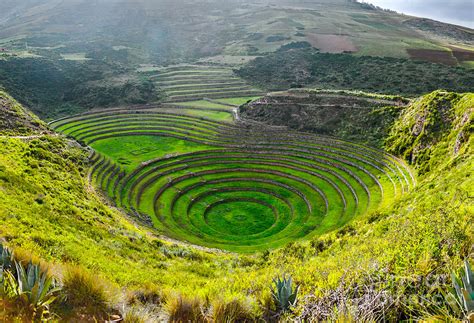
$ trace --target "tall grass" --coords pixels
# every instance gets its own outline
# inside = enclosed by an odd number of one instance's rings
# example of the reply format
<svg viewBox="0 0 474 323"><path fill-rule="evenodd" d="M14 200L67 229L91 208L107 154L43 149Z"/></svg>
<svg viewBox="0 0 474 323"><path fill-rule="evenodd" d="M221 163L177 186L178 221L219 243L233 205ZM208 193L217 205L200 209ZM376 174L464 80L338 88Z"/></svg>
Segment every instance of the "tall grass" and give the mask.
<svg viewBox="0 0 474 323"><path fill-rule="evenodd" d="M131 306L123 309L122 314L123 320L120 322L127 323L148 323L156 322L160 321L159 314L156 308L149 306L140 306L134 305L136 306Z"/></svg>
<svg viewBox="0 0 474 323"><path fill-rule="evenodd" d="M105 283L80 267L70 266L65 269L63 280L63 291L65 299L65 303L75 311L80 313L82 315L90 315L94 317L101 318L105 317L110 306L110 301L109 301L111 294L107 289Z"/></svg>
<svg viewBox="0 0 474 323"><path fill-rule="evenodd" d="M238 300L235 299L227 303L223 301L219 300L215 301L212 305L210 313L207 319L211 322L218 323L251 322L255 321L255 317L253 316L250 308Z"/></svg>
<svg viewBox="0 0 474 323"><path fill-rule="evenodd" d="M205 316L203 310L202 304L199 299L196 298L190 299L180 295L176 297L169 298L165 305L164 310L167 315L169 322L177 323L200 322L205 321Z"/></svg>

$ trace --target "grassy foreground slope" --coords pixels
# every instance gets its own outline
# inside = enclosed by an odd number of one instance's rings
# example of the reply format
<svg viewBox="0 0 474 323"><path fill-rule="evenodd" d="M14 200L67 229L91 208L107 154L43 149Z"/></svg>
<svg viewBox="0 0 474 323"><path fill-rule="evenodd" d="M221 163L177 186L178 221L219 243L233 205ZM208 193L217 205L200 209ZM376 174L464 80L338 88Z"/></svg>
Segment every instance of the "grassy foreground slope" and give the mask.
<svg viewBox="0 0 474 323"><path fill-rule="evenodd" d="M155 284L162 285L157 289L162 296L165 289L160 280L173 289L180 285L185 289L187 284L196 277L200 283L196 282L196 286L202 285L210 274L211 266L213 275L231 265L234 257L223 255L217 256L160 240L150 231L136 224L121 213L106 205L101 197L97 195L87 181L86 175L89 165L87 152L76 144L52 133L41 123L41 129L32 129L26 138L21 128L16 132L3 127L0 132L0 217L2 225L0 231L1 240L15 248L19 254L26 254L25 259L29 258L28 254L32 254L35 260L38 256L49 262L55 272L61 273L66 263L87 268L110 281L112 290L118 286L136 286L155 290ZM3 92L0 93L2 113L16 110L16 115L11 114L10 119L20 122L25 114L31 114Z"/></svg>
<svg viewBox="0 0 474 323"><path fill-rule="evenodd" d="M171 313L170 309L201 306L207 318L215 317L216 302L227 303L235 297L245 310L236 318L269 317L274 309L270 299L269 285L273 276L288 272L301 286L301 298L291 317L318 319L403 319L409 317L461 317L459 313L451 310L445 303L442 295L449 287L448 272L459 267L465 257L473 258L474 228L474 210L471 197L474 181L472 176L473 154L472 120L474 101L474 94L453 94L440 92L422 98L405 109L399 120L392 128L393 139L386 142L389 150L400 152L418 150L429 145L437 158L419 178L417 187L389 207L359 219L339 231L308 242L291 244L279 250L252 256L238 256L168 244L153 236L153 232L136 224L119 212L110 208L91 190L86 181L87 154L80 148L60 137L48 135L37 138L16 138L2 129L0 152L0 234L11 247L26 250L54 264L57 272L62 272L63 264L70 263L87 268L115 284L130 290L154 290L161 297L140 299L139 304L147 303L161 315ZM443 110L453 116L450 127L443 128L440 118L423 118L422 106L436 115ZM2 111L14 102L2 95ZM171 291L189 296L176 303ZM423 166L427 159L417 159L414 164ZM418 133L412 124L420 126L425 132ZM127 307L133 297L125 297Z"/></svg>

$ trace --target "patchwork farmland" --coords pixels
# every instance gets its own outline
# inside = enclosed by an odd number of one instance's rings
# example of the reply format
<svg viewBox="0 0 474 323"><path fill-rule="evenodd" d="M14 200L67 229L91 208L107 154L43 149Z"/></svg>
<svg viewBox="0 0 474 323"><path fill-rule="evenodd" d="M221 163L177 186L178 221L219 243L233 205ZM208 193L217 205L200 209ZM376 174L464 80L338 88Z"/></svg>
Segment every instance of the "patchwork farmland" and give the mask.
<svg viewBox="0 0 474 323"><path fill-rule="evenodd" d="M262 95L261 91L251 86L234 74L231 68L219 66L187 65L180 65L161 69L157 71L146 73L149 78L155 82L155 84L165 92L167 96L167 100L175 102L197 100L207 98L211 99Z"/></svg>
<svg viewBox="0 0 474 323"><path fill-rule="evenodd" d="M92 147L90 177L92 182L112 199L117 205L170 237L203 246L247 253L279 247L289 242L318 235L340 227L352 219L389 202L413 186L414 180L408 168L398 159L380 150L328 137L292 131L282 127L266 126L256 122L235 118L235 107L247 101L248 97L143 106L93 111L51 122L55 129ZM165 75L181 75L176 70ZM182 100L190 94L183 94Z"/></svg>

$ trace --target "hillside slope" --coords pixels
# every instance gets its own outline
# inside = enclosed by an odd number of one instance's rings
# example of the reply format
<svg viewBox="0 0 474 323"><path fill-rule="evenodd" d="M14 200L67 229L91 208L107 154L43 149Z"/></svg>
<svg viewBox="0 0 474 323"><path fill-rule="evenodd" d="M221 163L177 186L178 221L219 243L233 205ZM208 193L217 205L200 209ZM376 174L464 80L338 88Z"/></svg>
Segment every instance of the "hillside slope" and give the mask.
<svg viewBox="0 0 474 323"><path fill-rule="evenodd" d="M412 146L423 147L430 145L432 151L444 150L445 154L419 175L417 187L390 206L360 218L342 229L311 241L294 243L280 249L251 256L240 256L169 243L106 204L87 184L88 155L83 149L62 137L43 135L32 129L40 138L15 138L16 133L0 138L0 234L10 247L28 251L56 265L60 273L63 264L73 264L93 271L98 276L128 290L124 304L149 305L156 309L155 318L167 319L173 308L200 308L208 317L216 317L216 308L229 308L222 304L240 304L238 318L277 317L270 293L271 278L284 273L289 274L302 286L298 306L288 317L305 319L394 320L442 315L445 319L463 316L449 308L442 295L449 287L448 275L450 270L458 268L465 257L474 258L474 208L471 197L474 180L472 176L473 155L472 116L473 96L438 92L425 97L406 108L392 128L392 134L399 134L401 145L387 145L407 152ZM418 114L421 102L437 113L443 112L447 104L437 104L440 98L451 102L453 121L450 128L443 128L443 119L435 117L430 125L431 136L405 130L412 129L409 116ZM17 103L2 94L2 111ZM423 166L427 159L416 159L417 165ZM455 142L461 132L463 139L460 145ZM158 297L141 297L152 293ZM177 295L187 296L180 300Z"/></svg>
<svg viewBox="0 0 474 323"><path fill-rule="evenodd" d="M24 135L22 136L42 133L48 133L49 131L44 122L39 119L36 115L26 110L9 96L9 95L0 90L0 106L2 107L0 111L0 135L7 135L9 134L19 136Z"/></svg>
<svg viewBox="0 0 474 323"><path fill-rule="evenodd" d="M362 143L381 148L390 126L398 116L402 109L409 101L401 97L377 95L360 92L301 89L294 89L287 91L271 93L266 96L240 107L241 117L277 126L283 126L302 131L335 137L346 140Z"/></svg>
<svg viewBox="0 0 474 323"><path fill-rule="evenodd" d="M410 109L405 110L395 124L386 142L387 150L401 156L410 161L422 174L439 167L455 164L473 154L472 147L468 144L473 131L474 109L474 93L462 94L436 91L413 102Z"/></svg>
<svg viewBox="0 0 474 323"><path fill-rule="evenodd" d="M57 55L78 59L130 55L130 59L137 63L160 63L218 55L254 55L273 51L282 45L296 41L308 41L316 48L328 53L355 52L364 55L399 57L407 57L411 55L407 50L424 50L415 54L429 60L432 55L451 56L450 44L465 45L472 49L474 32L470 29L438 22L430 23L407 19L404 15L349 0L315 0L311 1L265 0L254 2L226 0L175 1L163 0L155 1L143 0L127 1L105 0L87 1L83 0L65 1L50 0L44 1L21 0L6 3L5 10L0 10L0 45L3 39L7 48L22 55L29 51L39 56ZM419 33L427 29L432 32L425 35ZM25 42L29 44L29 49L25 47Z"/></svg>
<svg viewBox="0 0 474 323"><path fill-rule="evenodd" d="M0 139L0 239L19 252L41 257L55 267L57 271L69 264L88 268L107 281L114 293L119 293L116 287L127 287L133 290L145 288L164 296L168 291L177 289L185 290L191 281L200 286L206 280L210 258L216 268L226 268L233 257L208 255L198 250L159 239L154 232L137 224L119 211L109 206L99 194L88 184L89 153L76 143L55 135L39 120L5 93L0 92L0 113L8 116L8 129L1 123ZM71 315L77 319L82 316L84 309L78 307ZM216 269L213 275L217 275L222 269ZM22 125L17 128L10 125ZM117 301L115 296L110 301Z"/></svg>
<svg viewBox="0 0 474 323"><path fill-rule="evenodd" d="M453 67L401 58L362 56L356 56L347 54L331 54L323 53L311 48L282 49L258 58L245 65L236 71L238 75L261 88L271 90L284 90L290 88L312 87L312 88L358 90L370 92L398 94L408 96L418 96L441 88L452 91L465 92L474 90L474 75L469 68Z"/></svg>

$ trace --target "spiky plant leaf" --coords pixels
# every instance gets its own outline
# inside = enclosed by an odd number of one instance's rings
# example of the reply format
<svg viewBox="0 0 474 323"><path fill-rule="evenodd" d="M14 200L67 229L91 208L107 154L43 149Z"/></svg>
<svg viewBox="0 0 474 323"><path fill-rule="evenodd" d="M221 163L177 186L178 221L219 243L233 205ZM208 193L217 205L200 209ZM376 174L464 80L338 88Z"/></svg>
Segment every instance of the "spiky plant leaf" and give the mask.
<svg viewBox="0 0 474 323"><path fill-rule="evenodd" d="M463 271L461 269L461 277L459 277L454 273L451 274L452 284L454 288L455 293L452 293L461 310L467 317L474 313L474 297L473 288L474 276L471 268L469 262L465 259Z"/></svg>
<svg viewBox="0 0 474 323"><path fill-rule="evenodd" d="M271 291L274 302L278 310L285 311L289 311L291 307L296 306L298 293L299 289L299 286L296 287L295 291L293 291L292 282L292 278L290 277L281 279L278 277L273 280L274 286Z"/></svg>
<svg viewBox="0 0 474 323"><path fill-rule="evenodd" d="M27 305L32 309L35 317L38 316L42 317L48 313L49 305L56 300L56 292L60 290L60 288L55 286L55 282L53 278L49 276L47 272L42 272L40 266L30 262L26 269L19 263L15 261L16 276L11 273L8 273L8 283L10 295Z"/></svg>
<svg viewBox="0 0 474 323"><path fill-rule="evenodd" d="M464 285L468 293L470 294L472 300L473 298L474 300L474 274L472 270L468 261L466 259L465 261L465 277L466 283L465 281Z"/></svg>
<svg viewBox="0 0 474 323"><path fill-rule="evenodd" d="M4 269L2 270L6 270L11 269L13 261L13 254L10 249L9 249L1 244L0 245L0 267Z"/></svg>

